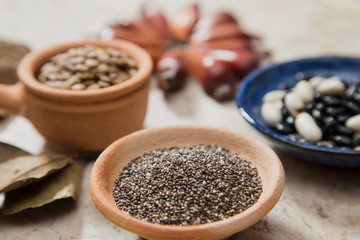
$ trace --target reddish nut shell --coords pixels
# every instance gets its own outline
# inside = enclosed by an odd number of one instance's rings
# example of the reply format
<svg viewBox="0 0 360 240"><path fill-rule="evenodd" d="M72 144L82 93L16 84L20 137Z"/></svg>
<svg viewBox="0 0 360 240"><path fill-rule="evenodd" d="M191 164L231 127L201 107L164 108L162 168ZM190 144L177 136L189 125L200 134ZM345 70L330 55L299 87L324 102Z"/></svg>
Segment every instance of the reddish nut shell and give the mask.
<svg viewBox="0 0 360 240"><path fill-rule="evenodd" d="M155 72L160 88L167 92L171 92L179 90L183 88L186 82L188 75L183 60L183 51L179 49L174 49L167 52L163 55L161 57L157 63Z"/></svg>
<svg viewBox="0 0 360 240"><path fill-rule="evenodd" d="M194 27L193 32L207 30L209 29L216 25L224 23L237 23L237 21L236 19L233 15L226 11L220 11L208 17L201 18Z"/></svg>
<svg viewBox="0 0 360 240"><path fill-rule="evenodd" d="M168 22L167 21L164 15L153 1L146 1L143 6L142 9L142 16L144 21L156 29L161 33L163 37L167 39L171 39L172 37Z"/></svg>
<svg viewBox="0 0 360 240"><path fill-rule="evenodd" d="M224 50L213 50L209 53L213 58L221 62L228 63L232 68L236 74L238 79L240 80L257 67L258 67L260 60L261 55L260 55L253 51L249 50L234 51Z"/></svg>
<svg viewBox="0 0 360 240"><path fill-rule="evenodd" d="M166 47L154 47L148 46L150 47L144 47L144 48L150 55L154 63L158 63L157 62L160 58L166 51L167 50Z"/></svg>
<svg viewBox="0 0 360 240"><path fill-rule="evenodd" d="M123 39L134 43L142 47L149 52L154 62L156 62L165 51L171 42L167 39L163 38L160 32L145 22L141 20L129 21L125 20L117 23L117 24L105 29L101 33L101 37L104 39L113 39L111 38Z"/></svg>
<svg viewBox="0 0 360 240"><path fill-rule="evenodd" d="M143 20L121 20L123 21L119 21L114 27L116 27L128 29L132 30L138 34L141 33L142 35L146 35L155 37L162 38L162 34L156 29L154 27L147 23Z"/></svg>
<svg viewBox="0 0 360 240"><path fill-rule="evenodd" d="M196 32L191 35L190 40L191 43L198 43L207 41L223 39L230 38L240 38L242 37L247 38L247 36L238 24L233 22L227 22L229 23L224 23L216 25L208 29L201 30Z"/></svg>
<svg viewBox="0 0 360 240"><path fill-rule="evenodd" d="M241 37L239 38L228 38L215 40L203 42L195 44L194 43L193 46L207 49L221 49L238 51L240 50L249 49L249 51L252 47L252 43L250 39Z"/></svg>
<svg viewBox="0 0 360 240"><path fill-rule="evenodd" d="M192 64L193 73L196 79L200 84L208 95L219 101L222 101L232 99L237 85L237 80L235 75L230 65L224 62L219 61L212 57L210 53L206 54L202 57L199 56Z"/></svg>
<svg viewBox="0 0 360 240"><path fill-rule="evenodd" d="M150 46L166 46L168 45L168 41L164 41L163 39L156 36L147 35L143 35L136 31L129 29L116 27L110 28L113 32L113 37L116 38L127 40L132 42L143 47ZM139 35L142 35L142 37L139 37Z"/></svg>
<svg viewBox="0 0 360 240"><path fill-rule="evenodd" d="M186 42L193 29L199 18L199 9L197 5L193 4L183 9L176 14L173 21L170 23L172 33L175 39L180 42Z"/></svg>
<svg viewBox="0 0 360 240"><path fill-rule="evenodd" d="M188 73L192 73L208 95L218 100L224 100L232 98L239 81L268 57L267 53L259 51L259 46L256 46L260 39L244 31L233 15L225 11L220 11L208 17L200 18L198 5L193 4L179 11L169 25L164 15L152 1L148 1L142 6L142 20L121 22L110 28L112 37L121 38L136 43L148 51L156 64L155 73L158 79L160 87L167 92L179 90L185 85ZM166 50L174 40L181 42L190 42L184 49Z"/></svg>
<svg viewBox="0 0 360 240"><path fill-rule="evenodd" d="M193 45L189 45L184 52L184 63L187 70L190 73L197 76L202 75L202 71L201 64L200 64L205 56L209 53L209 50L205 49L199 48ZM196 71L196 74L193 73Z"/></svg>

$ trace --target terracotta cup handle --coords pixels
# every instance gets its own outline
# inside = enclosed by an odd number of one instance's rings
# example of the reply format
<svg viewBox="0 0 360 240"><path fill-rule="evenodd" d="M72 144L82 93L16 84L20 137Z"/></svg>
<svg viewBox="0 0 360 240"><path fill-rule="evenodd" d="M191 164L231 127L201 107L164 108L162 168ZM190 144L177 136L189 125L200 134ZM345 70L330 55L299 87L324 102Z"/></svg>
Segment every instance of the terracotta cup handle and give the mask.
<svg viewBox="0 0 360 240"><path fill-rule="evenodd" d="M21 82L17 82L17 83L11 85L5 84L0 84L0 108L1 108L7 111L8 113L16 115L20 113L21 106L23 105L24 87L24 86Z"/></svg>

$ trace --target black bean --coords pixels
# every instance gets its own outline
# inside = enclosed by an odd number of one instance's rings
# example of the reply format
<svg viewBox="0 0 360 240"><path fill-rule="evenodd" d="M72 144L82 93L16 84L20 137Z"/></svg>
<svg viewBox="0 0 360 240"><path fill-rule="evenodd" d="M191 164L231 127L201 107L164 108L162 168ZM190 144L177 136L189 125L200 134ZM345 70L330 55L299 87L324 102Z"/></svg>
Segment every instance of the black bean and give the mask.
<svg viewBox="0 0 360 240"><path fill-rule="evenodd" d="M307 111L309 114L314 107L314 104L312 103L306 103L305 106L306 113Z"/></svg>
<svg viewBox="0 0 360 240"><path fill-rule="evenodd" d="M282 134L289 134L295 132L295 129L291 126L285 123L279 123L275 126L276 128L276 130Z"/></svg>
<svg viewBox="0 0 360 240"><path fill-rule="evenodd" d="M356 101L347 101L345 104L348 109L352 111L352 112L356 114L360 113L360 107L359 105L354 102Z"/></svg>
<svg viewBox="0 0 360 240"><path fill-rule="evenodd" d="M322 102L319 102L315 104L315 108L321 111L322 111L326 108L326 104Z"/></svg>
<svg viewBox="0 0 360 240"><path fill-rule="evenodd" d="M285 120L285 121L288 125L293 127L295 122L295 118L294 117L290 115L291 116L287 116Z"/></svg>
<svg viewBox="0 0 360 240"><path fill-rule="evenodd" d="M352 146L354 145L352 139L350 137L346 136L338 135L336 135L332 137L335 143L339 146Z"/></svg>
<svg viewBox="0 0 360 240"><path fill-rule="evenodd" d="M315 103L321 102L322 100L322 96L324 96L320 93L316 91L315 91L314 95L314 99Z"/></svg>
<svg viewBox="0 0 360 240"><path fill-rule="evenodd" d="M342 80L342 82L344 85L346 89L350 86L353 85L347 81Z"/></svg>
<svg viewBox="0 0 360 240"><path fill-rule="evenodd" d="M343 107L326 107L325 110L326 114L330 115L331 116L336 116L345 112L346 112L346 109Z"/></svg>
<svg viewBox="0 0 360 240"><path fill-rule="evenodd" d="M291 85L287 83L280 83L277 87L277 89L282 90L287 90L291 89Z"/></svg>
<svg viewBox="0 0 360 240"><path fill-rule="evenodd" d="M359 86L357 84L353 84L349 86L345 93L348 98L349 96L349 98L353 96L354 94L358 92L358 88Z"/></svg>
<svg viewBox="0 0 360 240"><path fill-rule="evenodd" d="M327 117L326 117L323 119L324 129L330 129L334 127L337 123L334 117L329 116Z"/></svg>
<svg viewBox="0 0 360 240"><path fill-rule="evenodd" d="M323 117L323 115L321 111L317 109L313 109L311 112L311 114L315 120L321 122Z"/></svg>
<svg viewBox="0 0 360 240"><path fill-rule="evenodd" d="M360 104L360 93L356 93L352 95L352 99L358 104Z"/></svg>
<svg viewBox="0 0 360 240"><path fill-rule="evenodd" d="M343 114L341 114L336 117L336 119L339 123L343 123L348 119L353 116L353 114L345 113Z"/></svg>
<svg viewBox="0 0 360 240"><path fill-rule="evenodd" d="M290 115L290 114L286 107L285 106L284 104L281 109L281 114L282 112L283 119L288 116Z"/></svg>
<svg viewBox="0 0 360 240"><path fill-rule="evenodd" d="M341 99L330 96L323 96L322 98L322 102L323 102L327 105L336 106L340 105L344 102Z"/></svg>
<svg viewBox="0 0 360 240"><path fill-rule="evenodd" d="M355 131L353 129L345 127L345 126L340 125L336 125L335 128L335 132L341 135L348 135L352 136L353 135Z"/></svg>
<svg viewBox="0 0 360 240"><path fill-rule="evenodd" d="M313 75L309 73L303 72L299 72L295 74L295 78L297 81L304 80L308 80L313 77Z"/></svg>

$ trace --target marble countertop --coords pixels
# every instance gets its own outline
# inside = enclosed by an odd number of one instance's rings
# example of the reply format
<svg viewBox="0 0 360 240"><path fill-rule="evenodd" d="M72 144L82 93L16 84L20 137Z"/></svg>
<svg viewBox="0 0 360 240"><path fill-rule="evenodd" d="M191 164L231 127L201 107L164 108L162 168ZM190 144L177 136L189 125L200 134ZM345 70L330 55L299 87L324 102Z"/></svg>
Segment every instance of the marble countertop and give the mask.
<svg viewBox="0 0 360 240"><path fill-rule="evenodd" d="M231 240L253 239L296 240L338 239L345 240L360 239L360 169L321 166L294 158L278 150L277 152L285 168L286 180L284 192L279 202L267 216L251 227L231 237ZM297 58L324 55L345 55L360 56L360 2L355 0L306 0L300 1L290 0L244 0L212 1L198 0L203 14L209 14L219 9L230 9L240 20L246 29L263 37L265 46L272 51L274 61L279 62ZM0 38L24 43L34 49L38 49L65 41L74 40L94 35L104 26L114 21L117 17L136 16L142 1L96 0L57 1L53 0L1 0L0 5ZM13 216L0 216L0 239L109 239L138 240L142 238L115 226L108 221L97 211L92 203L88 190L89 176L93 163L89 161L84 170L80 199L76 202L69 200L61 200L41 208L28 210ZM184 90L166 98L153 81L150 94L147 116L144 124L144 128L183 124L196 124L227 127L254 136L272 146L272 143L267 141L242 119L234 102L218 103L206 96L194 81L190 81ZM44 140L26 119L19 117L10 117L0 123L0 141L10 143L33 153L42 152ZM171 16L178 9L192 2L187 0L179 1L157 0L167 15Z"/></svg>

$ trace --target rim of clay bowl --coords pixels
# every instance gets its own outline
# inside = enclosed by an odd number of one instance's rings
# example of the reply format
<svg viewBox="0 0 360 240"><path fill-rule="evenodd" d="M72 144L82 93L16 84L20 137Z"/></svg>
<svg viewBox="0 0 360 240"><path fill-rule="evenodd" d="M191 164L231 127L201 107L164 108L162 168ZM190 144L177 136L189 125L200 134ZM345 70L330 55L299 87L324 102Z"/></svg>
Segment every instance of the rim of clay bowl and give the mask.
<svg viewBox="0 0 360 240"><path fill-rule="evenodd" d="M218 127L190 126L175 126L171 127L166 127L141 130L124 137L111 144L99 157L96 161L93 167L90 178L90 193L94 204L99 211L109 220L116 225L129 231L149 239L209 239L222 239L242 230L254 224L268 213L277 203L282 193L284 185L284 173L282 165L279 159L272 149L256 139L245 134ZM240 150L247 155L256 156L257 159L247 159L256 166L263 183L263 191L256 203L241 213L235 215L220 221L204 224L188 226L180 226L156 224L144 221L131 216L118 208L113 197L112 190L116 178L122 168L132 159L152 149L174 146L176 142L184 142L175 146L183 146L191 144L215 144L227 148L232 152L236 152L241 156ZM118 161L122 154L128 155L125 161ZM226 143L225 146L220 143Z"/></svg>
<svg viewBox="0 0 360 240"><path fill-rule="evenodd" d="M87 39L83 40L63 43L46 48L37 51L31 52L24 57L19 64L17 72L20 80L31 93L42 98L63 103L89 103L110 100L127 94L140 87L148 81L153 67L153 64L150 56L145 50L134 44L127 41L117 39L106 41L99 39ZM53 56L59 53L65 52L68 48L79 47L89 44L97 46L113 48L127 52L130 56L134 58L138 65L138 71L134 76L122 83L114 85L110 87L88 91L75 91L52 88L45 85L36 79L36 75L40 67Z"/></svg>

